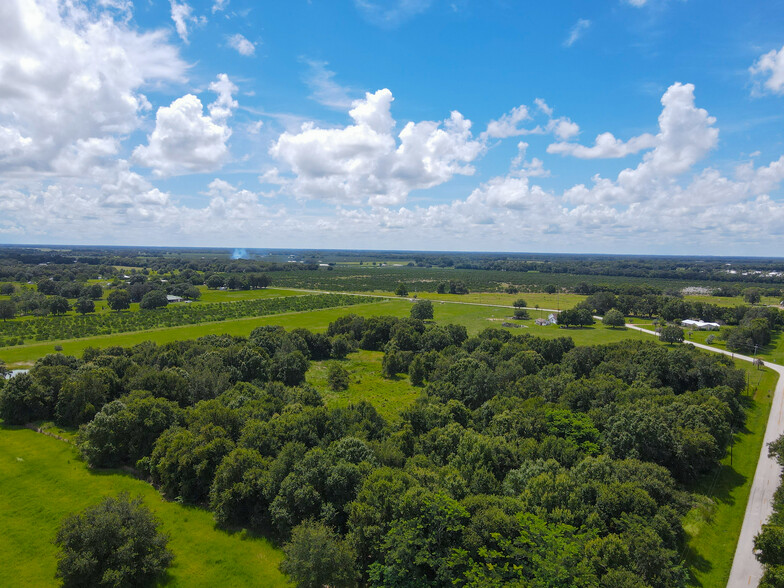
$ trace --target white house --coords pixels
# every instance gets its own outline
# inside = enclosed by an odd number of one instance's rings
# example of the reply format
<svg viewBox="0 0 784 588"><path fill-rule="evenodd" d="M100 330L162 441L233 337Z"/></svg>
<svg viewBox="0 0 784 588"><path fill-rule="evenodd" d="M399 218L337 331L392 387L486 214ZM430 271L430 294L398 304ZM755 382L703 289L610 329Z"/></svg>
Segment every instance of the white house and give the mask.
<svg viewBox="0 0 784 588"><path fill-rule="evenodd" d="M182 302L184 299L182 297L174 295L167 295L167 302L169 303Z"/></svg>
<svg viewBox="0 0 784 588"><path fill-rule="evenodd" d="M711 322L705 322L701 320L696 320L688 319L682 321L681 324L682 326L699 330L719 330L721 326L717 323Z"/></svg>

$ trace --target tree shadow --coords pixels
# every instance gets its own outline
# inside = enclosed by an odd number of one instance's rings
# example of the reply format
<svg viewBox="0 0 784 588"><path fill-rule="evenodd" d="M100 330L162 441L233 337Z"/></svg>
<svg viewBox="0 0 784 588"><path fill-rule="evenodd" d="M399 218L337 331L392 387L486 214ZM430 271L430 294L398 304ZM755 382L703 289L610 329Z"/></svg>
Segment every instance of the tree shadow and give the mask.
<svg viewBox="0 0 784 588"><path fill-rule="evenodd" d="M694 571L698 571L703 574L709 573L713 568L713 564L694 549L693 545L687 545L684 551L684 555L683 559L686 567L689 571L689 576L686 582L688 586L700 587L704 585L695 576Z"/></svg>

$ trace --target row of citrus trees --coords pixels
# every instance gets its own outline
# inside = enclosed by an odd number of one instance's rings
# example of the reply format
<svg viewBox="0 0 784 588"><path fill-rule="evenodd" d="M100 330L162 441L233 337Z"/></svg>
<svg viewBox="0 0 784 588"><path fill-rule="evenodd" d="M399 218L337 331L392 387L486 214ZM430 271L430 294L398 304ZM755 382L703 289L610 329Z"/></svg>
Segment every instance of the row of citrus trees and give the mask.
<svg viewBox="0 0 784 588"><path fill-rule="evenodd" d="M290 312L305 311L374 302L374 298L336 294L323 294L192 305L172 305L162 309L133 312L116 312L104 314L72 315L36 318L20 321L0 322L0 347L23 344L29 342L79 338L116 333L147 330L152 328L171 327Z"/></svg>

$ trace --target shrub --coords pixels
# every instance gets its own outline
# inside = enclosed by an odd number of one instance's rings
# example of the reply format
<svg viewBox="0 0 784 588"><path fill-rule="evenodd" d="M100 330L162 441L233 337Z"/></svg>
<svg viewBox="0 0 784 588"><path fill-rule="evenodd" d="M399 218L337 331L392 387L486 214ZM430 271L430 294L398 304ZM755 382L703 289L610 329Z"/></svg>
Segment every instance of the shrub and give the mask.
<svg viewBox="0 0 784 588"><path fill-rule="evenodd" d="M337 363L330 363L327 369L327 382L331 390L335 391L346 390L349 385L349 373L344 367Z"/></svg>

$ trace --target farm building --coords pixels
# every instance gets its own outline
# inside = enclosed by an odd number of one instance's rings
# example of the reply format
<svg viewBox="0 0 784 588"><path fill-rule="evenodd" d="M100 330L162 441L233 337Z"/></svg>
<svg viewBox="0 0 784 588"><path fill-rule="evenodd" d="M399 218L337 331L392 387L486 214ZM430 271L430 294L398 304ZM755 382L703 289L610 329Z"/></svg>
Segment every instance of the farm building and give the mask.
<svg viewBox="0 0 784 588"><path fill-rule="evenodd" d="M705 322L701 320L696 320L688 319L682 321L681 325L690 328L700 330L719 330L720 326L718 323L710 322Z"/></svg>

